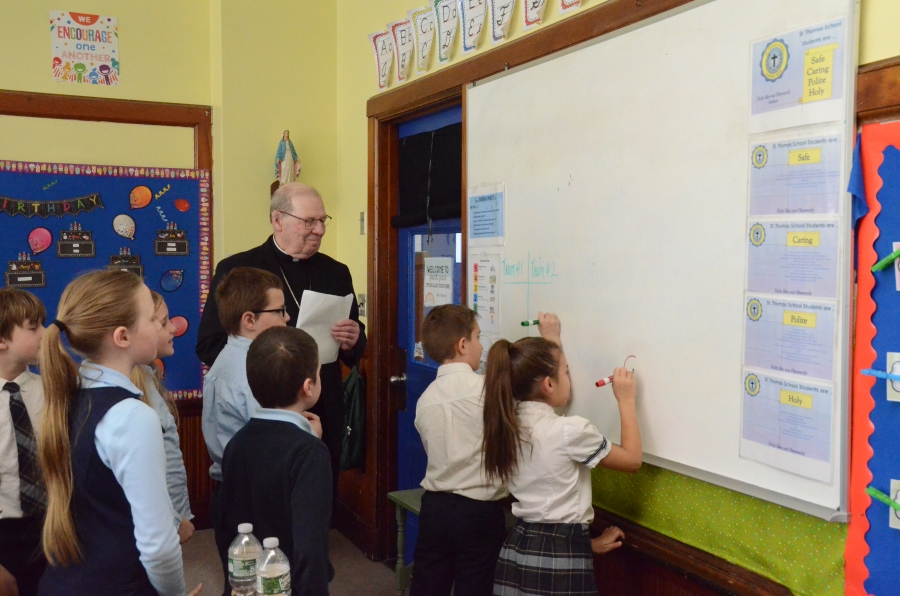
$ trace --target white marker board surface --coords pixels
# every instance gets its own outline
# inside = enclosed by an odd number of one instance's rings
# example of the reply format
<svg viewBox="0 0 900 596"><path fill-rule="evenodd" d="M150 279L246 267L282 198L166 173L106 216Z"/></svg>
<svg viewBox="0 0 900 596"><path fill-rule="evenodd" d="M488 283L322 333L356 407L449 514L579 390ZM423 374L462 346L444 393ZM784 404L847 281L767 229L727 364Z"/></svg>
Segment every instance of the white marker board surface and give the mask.
<svg viewBox="0 0 900 596"><path fill-rule="evenodd" d="M855 73L857 4L849 0L718 0L695 3L629 29L470 86L466 96L467 179L470 186L505 184L504 246L469 246L469 260L484 252L501 256L501 335L512 340L538 331L519 326L542 310L559 312L573 383L569 413L587 416L612 440L619 440L619 418L611 389L593 386L633 353L639 389L638 409L646 461L828 519L842 519L846 509L848 355L849 351L849 197L842 197L839 216L841 241L833 383L835 391L831 452L833 471L830 483L811 479L740 457L750 145L752 42L831 19L846 18L847 73ZM854 78L844 76L845 120L777 132L787 138L827 131L846 137L840 185L845 189L852 149Z"/></svg>

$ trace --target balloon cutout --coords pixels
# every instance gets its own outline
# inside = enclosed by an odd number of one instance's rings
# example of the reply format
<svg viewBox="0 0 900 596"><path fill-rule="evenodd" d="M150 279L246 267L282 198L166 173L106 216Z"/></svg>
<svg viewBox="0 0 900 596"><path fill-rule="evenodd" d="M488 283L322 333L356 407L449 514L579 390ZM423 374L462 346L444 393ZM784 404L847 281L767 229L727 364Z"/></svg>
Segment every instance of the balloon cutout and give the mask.
<svg viewBox="0 0 900 596"><path fill-rule="evenodd" d="M116 233L121 236L129 239L134 240L134 237L136 229L136 225L133 219L129 215L123 214L118 214L113 221L113 227Z"/></svg>
<svg viewBox="0 0 900 596"><path fill-rule="evenodd" d="M170 322L175 326L175 337L180 337L186 333L188 329L189 325L188 321L185 317L181 316L177 316L170 318Z"/></svg>
<svg viewBox="0 0 900 596"><path fill-rule="evenodd" d="M169 270L162 275L160 279L160 287L167 292L174 292L180 288L184 279L184 270Z"/></svg>
<svg viewBox="0 0 900 596"><path fill-rule="evenodd" d="M181 212L187 212L190 208L190 204L188 200L182 198L175 200L174 205L177 210Z"/></svg>
<svg viewBox="0 0 900 596"><path fill-rule="evenodd" d="M160 379L165 379L165 367L164 362L158 358L153 362L153 366L156 370Z"/></svg>
<svg viewBox="0 0 900 596"><path fill-rule="evenodd" d="M137 186L130 192L130 209L140 209L146 207L150 202L152 198L152 193L149 187L145 186Z"/></svg>
<svg viewBox="0 0 900 596"><path fill-rule="evenodd" d="M36 254L40 253L49 248L52 243L52 236L49 230L43 227L39 227L32 230L28 236L28 240L31 250Z"/></svg>

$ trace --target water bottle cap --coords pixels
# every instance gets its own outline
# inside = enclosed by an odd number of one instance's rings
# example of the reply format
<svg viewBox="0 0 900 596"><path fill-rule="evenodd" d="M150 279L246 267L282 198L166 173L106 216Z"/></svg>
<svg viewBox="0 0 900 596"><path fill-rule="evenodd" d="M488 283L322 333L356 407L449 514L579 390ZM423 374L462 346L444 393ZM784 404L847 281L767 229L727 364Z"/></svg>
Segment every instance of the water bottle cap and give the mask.
<svg viewBox="0 0 900 596"><path fill-rule="evenodd" d="M238 532L241 534L248 534L252 533L253 529L253 525L249 523L243 523L238 525Z"/></svg>
<svg viewBox="0 0 900 596"><path fill-rule="evenodd" d="M271 537L265 538L263 544L265 549L271 549L275 548L279 546L279 541L277 537Z"/></svg>

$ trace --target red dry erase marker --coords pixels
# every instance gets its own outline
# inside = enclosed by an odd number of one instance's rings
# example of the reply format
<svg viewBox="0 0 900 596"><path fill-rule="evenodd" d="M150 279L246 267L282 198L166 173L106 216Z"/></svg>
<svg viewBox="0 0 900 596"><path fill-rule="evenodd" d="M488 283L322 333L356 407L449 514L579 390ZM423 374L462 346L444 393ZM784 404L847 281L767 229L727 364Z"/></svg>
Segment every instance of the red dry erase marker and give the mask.
<svg viewBox="0 0 900 596"><path fill-rule="evenodd" d="M596 388L597 387L602 387L608 384L612 384L613 380L613 376L609 376L609 377L599 380L595 383Z"/></svg>
<svg viewBox="0 0 900 596"><path fill-rule="evenodd" d="M609 377L599 380L595 384L596 387L602 387L608 384L613 384L613 377L611 374ZM627 364L628 360L635 357L634 355L630 355L625 361L623 366Z"/></svg>

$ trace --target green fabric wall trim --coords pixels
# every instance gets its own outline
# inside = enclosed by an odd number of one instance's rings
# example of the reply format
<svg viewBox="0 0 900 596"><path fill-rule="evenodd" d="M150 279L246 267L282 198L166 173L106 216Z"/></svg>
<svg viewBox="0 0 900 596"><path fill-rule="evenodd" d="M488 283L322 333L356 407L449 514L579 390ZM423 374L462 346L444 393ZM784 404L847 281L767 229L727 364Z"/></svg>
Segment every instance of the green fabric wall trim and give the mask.
<svg viewBox="0 0 900 596"><path fill-rule="evenodd" d="M841 596L844 592L844 570L843 555L847 532L847 524L832 523L717 486L656 467L644 463L640 472L632 475L599 469L592 471L593 501L595 505L665 535L708 552L781 583L800 596Z"/></svg>

